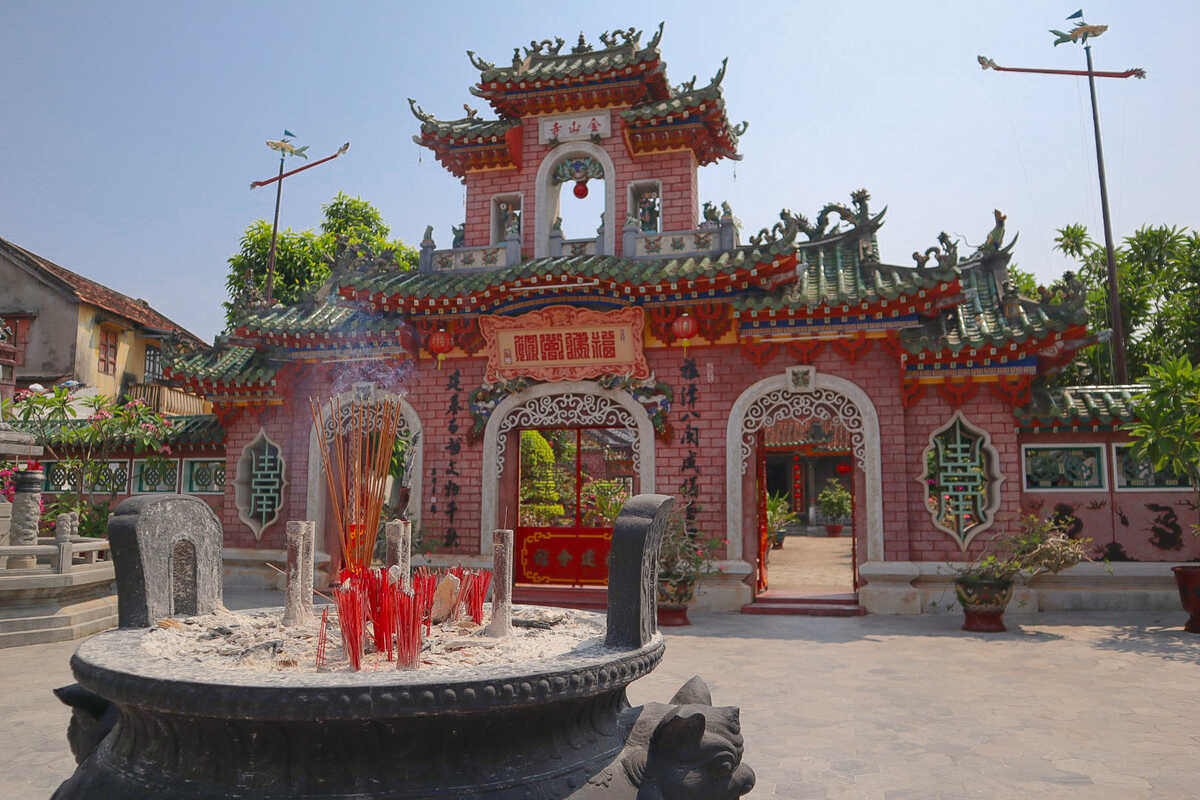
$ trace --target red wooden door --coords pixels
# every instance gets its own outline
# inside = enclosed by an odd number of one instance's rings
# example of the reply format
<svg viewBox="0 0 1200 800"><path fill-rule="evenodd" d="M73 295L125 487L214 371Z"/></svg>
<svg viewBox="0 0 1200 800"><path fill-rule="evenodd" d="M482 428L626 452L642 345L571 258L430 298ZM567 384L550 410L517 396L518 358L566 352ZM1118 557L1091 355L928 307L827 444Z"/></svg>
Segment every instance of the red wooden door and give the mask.
<svg viewBox="0 0 1200 800"><path fill-rule="evenodd" d="M606 584L613 521L622 503L633 492L632 457L633 438L629 430L618 428L545 428L520 430L520 474L517 491L518 524L515 530L514 574L516 582L577 586Z"/></svg>

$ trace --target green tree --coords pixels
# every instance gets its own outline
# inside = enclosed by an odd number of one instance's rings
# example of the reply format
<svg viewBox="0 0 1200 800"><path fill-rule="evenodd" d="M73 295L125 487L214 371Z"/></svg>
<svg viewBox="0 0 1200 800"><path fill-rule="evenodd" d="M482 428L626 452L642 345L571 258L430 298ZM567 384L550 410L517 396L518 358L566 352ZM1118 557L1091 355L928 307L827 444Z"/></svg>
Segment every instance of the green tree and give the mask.
<svg viewBox="0 0 1200 800"><path fill-rule="evenodd" d="M0 420L11 422L15 428L32 434L45 453L67 477L64 488L46 519L65 511L77 511L81 513L80 530L85 535L104 536L111 504L122 488L110 479L109 461L131 449L136 457L147 458L147 467L165 467L162 457L171 453L165 442L171 427L169 421L138 399L121 404L102 394L77 401L61 386L46 394L21 392L11 401L0 402ZM74 405L88 416L74 419Z"/></svg>
<svg viewBox="0 0 1200 800"><path fill-rule="evenodd" d="M1144 226L1123 241L1114 253L1118 278L1119 301L1126 340L1128 369L1131 380L1140 380L1152 365L1162 362L1169 355L1184 354L1195 361L1200 361L1200 272L1200 233L1175 226ZM1055 249L1079 261L1078 278L1085 287L1089 326L1093 330L1109 330L1106 258L1104 248L1091 238L1085 226L1076 224L1059 229ZM1058 385L1113 383L1109 347L1103 344L1086 349L1077 361L1053 379ZM1051 289L1063 286L1061 281Z"/></svg>
<svg viewBox="0 0 1200 800"><path fill-rule="evenodd" d="M1136 398L1137 421L1126 426L1134 440L1131 456L1149 461L1155 471L1167 471L1188 476L1195 494L1196 505L1200 506L1200 366L1194 366L1186 356L1166 357L1161 364L1151 365L1144 379L1148 389ZM1200 525L1195 525L1195 532L1200 535Z"/></svg>
<svg viewBox="0 0 1200 800"><path fill-rule="evenodd" d="M378 255L391 250L397 269L411 269L417 264L417 252L399 240L388 240L390 230L377 209L367 201L340 192L322 208L324 217L319 230L295 232L290 229L279 230L276 243L276 259L273 297L285 305L295 304L321 286L330 275L330 266L341 248L364 246ZM248 226L241 239L239 252L227 260L229 266L226 283L230 298L224 305L228 327L233 328L237 304L248 296L265 296L272 226L266 220L257 220Z"/></svg>

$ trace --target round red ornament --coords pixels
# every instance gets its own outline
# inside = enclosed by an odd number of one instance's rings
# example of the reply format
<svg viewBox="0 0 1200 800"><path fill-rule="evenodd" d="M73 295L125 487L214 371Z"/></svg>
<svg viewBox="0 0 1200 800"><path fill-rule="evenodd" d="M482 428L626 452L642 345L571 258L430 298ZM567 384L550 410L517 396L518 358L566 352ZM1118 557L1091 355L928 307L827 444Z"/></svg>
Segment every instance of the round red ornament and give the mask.
<svg viewBox="0 0 1200 800"><path fill-rule="evenodd" d="M836 465L835 469L838 474L845 475L851 472L852 468L850 464L844 463L840 463Z"/></svg>
<svg viewBox="0 0 1200 800"><path fill-rule="evenodd" d="M427 341L427 349L437 357L438 366L439 370L445 355L453 349L453 338L443 329L430 334Z"/></svg>
<svg viewBox="0 0 1200 800"><path fill-rule="evenodd" d="M575 197L581 199L587 197L588 193L588 189L586 181L577 181L573 191Z"/></svg>

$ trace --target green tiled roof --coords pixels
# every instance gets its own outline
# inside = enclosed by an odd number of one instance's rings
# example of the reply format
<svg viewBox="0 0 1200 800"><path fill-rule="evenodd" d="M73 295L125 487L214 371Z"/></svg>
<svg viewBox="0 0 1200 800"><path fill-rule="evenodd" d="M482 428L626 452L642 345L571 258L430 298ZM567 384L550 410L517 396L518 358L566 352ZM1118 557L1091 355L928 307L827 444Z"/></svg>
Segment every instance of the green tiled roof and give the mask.
<svg viewBox="0 0 1200 800"><path fill-rule="evenodd" d="M446 121L423 118L420 126L422 134L431 134L440 139L480 139L489 140L494 137L501 141L509 130L520 124L520 120L511 120L499 119L491 120L469 117L456 120ZM413 137L416 144L425 144L421 137Z"/></svg>
<svg viewBox="0 0 1200 800"><path fill-rule="evenodd" d="M167 417L170 429L165 438L165 443L177 447L194 447L219 444L224 441L225 431L214 414ZM48 432L49 444L54 446L63 444L65 432L88 424L88 420L78 419L61 421ZM12 422L14 428L20 430L24 428L29 432L35 432L24 423ZM133 445L133 437L126 437L117 443Z"/></svg>
<svg viewBox="0 0 1200 800"><path fill-rule="evenodd" d="M828 240L798 247L800 260L798 281L773 292L747 294L733 300L735 309L746 312L832 305L853 305L881 300L893 300L903 295L911 296L918 292L959 278L957 272L951 269L920 269L860 262L855 241L843 237L832 242Z"/></svg>
<svg viewBox="0 0 1200 800"><path fill-rule="evenodd" d="M691 91L673 92L670 97L656 102L644 103L620 112L621 116L627 120L645 120L659 118L679 113L687 109L693 108L703 103L714 103L721 108L725 106L719 83L715 81L708 86Z"/></svg>
<svg viewBox="0 0 1200 800"><path fill-rule="evenodd" d="M172 377L180 376L208 382L232 385L255 385L268 383L278 371L279 365L269 361L266 354L254 348L234 345L203 352L186 354L174 359L169 366Z"/></svg>
<svg viewBox="0 0 1200 800"><path fill-rule="evenodd" d="M1117 424L1133 421L1136 417L1134 410L1134 397L1148 388L1141 385L1120 386L1087 386L1056 388L1037 388L1033 390L1031 401L1027 406L1017 408L1014 412L1022 426L1089 423L1096 421L1106 424Z"/></svg>
<svg viewBox="0 0 1200 800"><path fill-rule="evenodd" d="M639 49L632 43L582 53L564 52L557 54L534 53L516 64L500 66L491 65L471 55L477 67L484 67L480 72L479 83L553 80L583 76L623 68L627 66L654 60L661 56L657 46L660 35L656 35L646 47ZM483 95L482 91L472 88L473 93Z"/></svg>
<svg viewBox="0 0 1200 800"><path fill-rule="evenodd" d="M339 280L339 287L413 298L451 297L482 291L490 287L535 277L555 282L577 278L596 279L643 285L727 274L773 260L782 255L791 255L794 250L793 238L783 238L762 246L743 246L714 255L653 259L632 259L610 256L568 256L535 258L510 267L474 272L417 273L397 271L348 275Z"/></svg>
<svg viewBox="0 0 1200 800"><path fill-rule="evenodd" d="M360 332L378 332L391 331L404 325L395 318L370 314L350 305L331 300L311 307L306 305L288 306L277 305L267 309L256 309L238 319L236 329L251 334L266 335L277 334L298 335L335 333L350 334Z"/></svg>
<svg viewBox="0 0 1200 800"><path fill-rule="evenodd" d="M1018 300L1017 314L1011 319L1005 317L1001 295L996 285L995 275L980 261L959 264L965 300L952 308L946 309L934 319L924 321L921 327L900 331L900 341L908 352L949 350L956 353L962 350L1019 343L1087 323L1086 311L1081 308L1049 305L1024 298Z"/></svg>

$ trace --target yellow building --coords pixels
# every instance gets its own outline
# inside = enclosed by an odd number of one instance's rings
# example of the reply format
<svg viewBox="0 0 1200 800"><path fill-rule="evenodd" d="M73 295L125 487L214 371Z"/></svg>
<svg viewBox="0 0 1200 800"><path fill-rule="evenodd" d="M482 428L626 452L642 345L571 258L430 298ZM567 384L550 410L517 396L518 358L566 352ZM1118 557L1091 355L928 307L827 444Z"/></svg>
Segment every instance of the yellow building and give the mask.
<svg viewBox="0 0 1200 800"><path fill-rule="evenodd" d="M17 388L38 384L49 387L70 379L81 383L85 390L114 397L141 398L163 414L209 413L210 404L197 397L160 384L163 351L172 340L185 347L205 347L204 341L153 309L145 300L133 298L66 269L0 237L0 317L11 331L10 342L16 349L14 369Z"/></svg>

